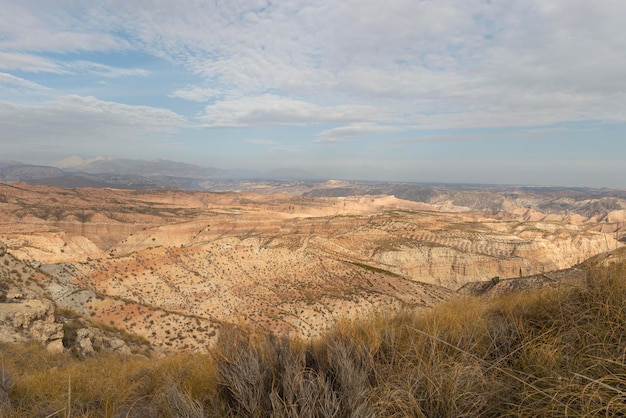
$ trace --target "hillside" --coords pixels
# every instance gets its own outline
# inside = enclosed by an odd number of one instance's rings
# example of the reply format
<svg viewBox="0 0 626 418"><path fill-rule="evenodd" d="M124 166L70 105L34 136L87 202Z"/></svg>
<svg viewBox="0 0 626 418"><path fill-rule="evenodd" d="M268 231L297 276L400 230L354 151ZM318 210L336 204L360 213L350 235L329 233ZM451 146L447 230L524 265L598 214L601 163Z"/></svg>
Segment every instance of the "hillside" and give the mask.
<svg viewBox="0 0 626 418"><path fill-rule="evenodd" d="M472 282L542 274L574 266L591 256L623 246L614 236L621 219L612 212L595 216L542 214L536 209L496 213L472 210L449 203L444 205L404 200L389 195L338 197L308 197L288 194L218 193L167 190L139 191L107 189L67 189L17 184L0 186L0 238L9 256L41 271L43 275L33 277L58 305L90 318L140 336L162 349L204 351L214 342L224 324L237 323L276 333L312 338L331 328L340 319L357 318L382 309L429 308L451 298L460 287Z"/></svg>
<svg viewBox="0 0 626 418"><path fill-rule="evenodd" d="M465 297L445 302L428 311L383 312L352 322L343 322L317 338L307 341L254 332L248 329L225 327L208 355L175 355L159 360L100 352L85 361L48 353L36 345L0 344L3 361L0 372L0 410L5 417L65 415L70 416L143 417L149 416L196 417L245 416L303 417L320 416L456 417L495 416L623 416L626 412L626 258L622 250L577 266L583 275L575 282L561 284L553 288L495 296L491 298Z"/></svg>

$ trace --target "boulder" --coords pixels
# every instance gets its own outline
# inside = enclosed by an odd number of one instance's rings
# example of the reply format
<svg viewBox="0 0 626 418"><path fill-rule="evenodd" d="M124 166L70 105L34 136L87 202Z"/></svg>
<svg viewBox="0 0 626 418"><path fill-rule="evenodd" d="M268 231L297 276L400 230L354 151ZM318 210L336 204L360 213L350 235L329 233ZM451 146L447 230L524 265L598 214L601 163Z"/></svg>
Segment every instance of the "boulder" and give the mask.
<svg viewBox="0 0 626 418"><path fill-rule="evenodd" d="M82 328L77 331L76 343L80 351L83 356L87 356L93 353L94 351L92 340L94 334L90 329Z"/></svg>
<svg viewBox="0 0 626 418"><path fill-rule="evenodd" d="M39 320L34 322L30 328L30 333L33 338L37 341L44 343L55 340L61 340L63 337L63 325L55 322L51 323Z"/></svg>
<svg viewBox="0 0 626 418"><path fill-rule="evenodd" d="M8 309L9 314L12 318L12 323L13 327L18 328L28 329L35 320L41 320L47 323L51 323L54 322L54 305L51 301L42 299L25 300L23 303L15 304L13 309Z"/></svg>
<svg viewBox="0 0 626 418"><path fill-rule="evenodd" d="M24 294L16 289L12 288L6 294L6 298L8 302L13 301L20 300L24 298Z"/></svg>
<svg viewBox="0 0 626 418"><path fill-rule="evenodd" d="M125 355L130 355L133 353L132 352L129 347L128 347L124 341L118 338L111 338L109 341L109 347L114 351L120 354Z"/></svg>
<svg viewBox="0 0 626 418"><path fill-rule="evenodd" d="M49 342L46 347L47 351L52 352L50 353L58 354L63 353L64 349L64 347L61 339L60 339Z"/></svg>
<svg viewBox="0 0 626 418"><path fill-rule="evenodd" d="M48 299L30 299L34 296L28 292L11 289L8 293L11 303L0 303L0 341L17 342L36 341L56 352L62 351L63 325L56 322L54 317L55 305Z"/></svg>

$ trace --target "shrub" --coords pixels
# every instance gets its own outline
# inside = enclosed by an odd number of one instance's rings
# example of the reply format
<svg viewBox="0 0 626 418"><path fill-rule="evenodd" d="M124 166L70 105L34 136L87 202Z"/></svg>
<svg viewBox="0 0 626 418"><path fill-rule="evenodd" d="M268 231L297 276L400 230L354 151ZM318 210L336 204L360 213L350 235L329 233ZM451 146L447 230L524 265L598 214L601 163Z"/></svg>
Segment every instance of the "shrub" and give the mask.
<svg viewBox="0 0 626 418"><path fill-rule="evenodd" d="M98 353L84 362L64 355L52 355L37 345L0 345L0 390L1 414L7 417L62 415L70 411L72 416L145 416L350 417L387 416L391 417L558 416L626 416L626 263L609 266L590 266L586 282L573 286L508 295L491 299L459 298L428 311L405 310L394 313L380 313L367 320L341 323L325 336L309 341L258 333L235 327L223 327L216 346L206 355L174 354L159 360Z"/></svg>

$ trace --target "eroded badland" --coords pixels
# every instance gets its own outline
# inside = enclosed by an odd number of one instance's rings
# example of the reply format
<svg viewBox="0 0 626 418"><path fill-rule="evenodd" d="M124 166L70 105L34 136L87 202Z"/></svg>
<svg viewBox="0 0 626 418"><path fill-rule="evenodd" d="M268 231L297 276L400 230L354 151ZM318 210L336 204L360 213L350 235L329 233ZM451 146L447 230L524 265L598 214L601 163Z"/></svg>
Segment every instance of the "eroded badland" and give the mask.
<svg viewBox="0 0 626 418"><path fill-rule="evenodd" d="M468 283L499 278L516 278L569 268L593 256L621 247L623 223L626 219L626 201L622 196L590 195L572 191L486 190L455 190L431 188L425 193L399 198L381 188L380 193L347 184L331 182L314 185L256 185L257 192L134 191L107 189L64 189L22 184L0 185L0 268L12 287L22 282L22 294L14 297L14 306L28 298L28 286L41 287L57 306L68 308L96 321L127 330L166 350L207 350L223 323L241 323L276 332L309 337L318 335L342 318L354 318L379 309L392 309L404 306L428 307L454 296L459 288Z"/></svg>

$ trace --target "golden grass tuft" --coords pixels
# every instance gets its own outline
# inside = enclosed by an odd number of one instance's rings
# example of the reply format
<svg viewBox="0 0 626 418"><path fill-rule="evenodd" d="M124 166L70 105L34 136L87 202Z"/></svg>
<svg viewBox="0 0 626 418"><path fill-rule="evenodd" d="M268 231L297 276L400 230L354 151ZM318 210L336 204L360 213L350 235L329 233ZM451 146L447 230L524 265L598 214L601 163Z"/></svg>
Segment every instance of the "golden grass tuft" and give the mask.
<svg viewBox="0 0 626 418"><path fill-rule="evenodd" d="M223 328L217 344L207 355L178 354L157 360L137 356L123 357L101 353L82 362L68 355L52 355L37 346L0 345L3 387L7 389L8 401L0 401L0 410L5 417L42 416L105 417L148 416L181 417L245 416L250 417L363 417L386 416L393 417L626 416L626 263L590 266L585 284L508 295L488 300L463 296L428 311L405 310L393 313L379 313L361 321L343 322L323 337L309 341L256 333L239 327Z"/></svg>

